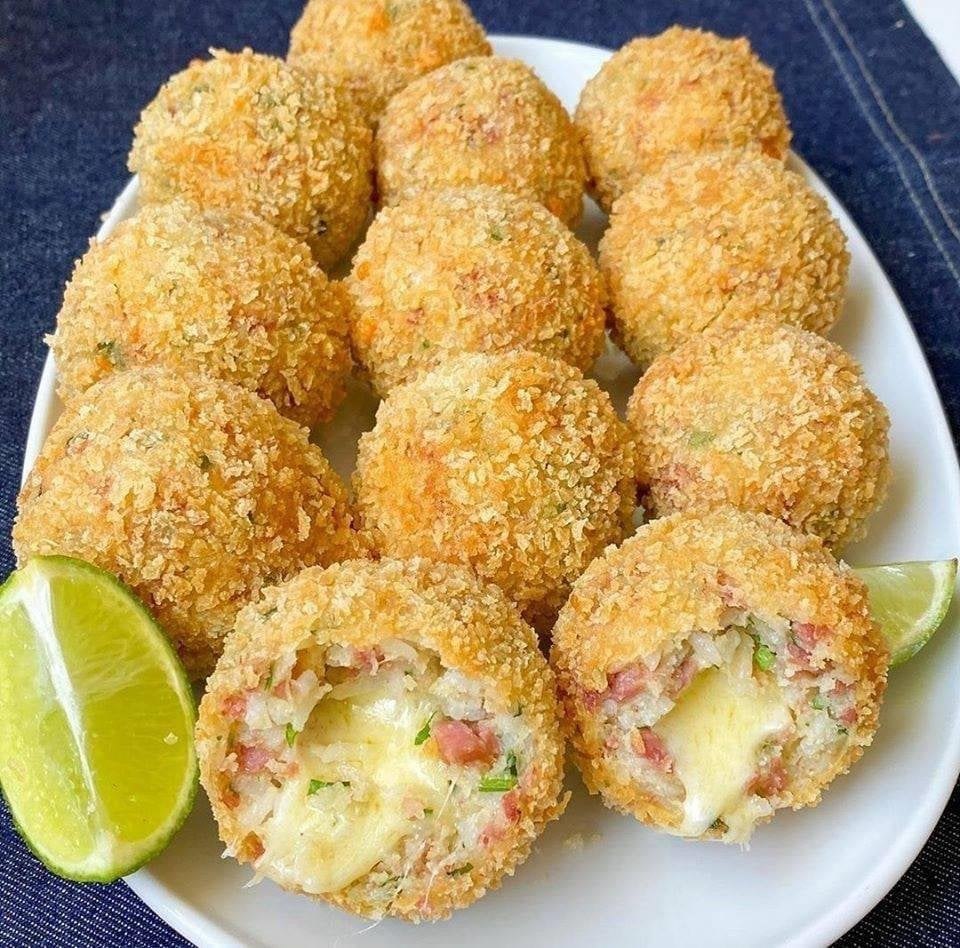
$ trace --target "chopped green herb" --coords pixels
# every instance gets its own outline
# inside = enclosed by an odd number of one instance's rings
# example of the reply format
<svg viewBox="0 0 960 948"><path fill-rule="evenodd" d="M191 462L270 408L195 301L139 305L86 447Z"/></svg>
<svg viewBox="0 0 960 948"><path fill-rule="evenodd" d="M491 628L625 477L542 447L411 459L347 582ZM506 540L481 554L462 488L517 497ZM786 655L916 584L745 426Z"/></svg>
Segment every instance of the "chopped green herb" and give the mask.
<svg viewBox="0 0 960 948"><path fill-rule="evenodd" d="M422 340L421 345L422 349L426 350L430 348L432 346L431 345L430 341L425 339L426 340Z"/></svg>
<svg viewBox="0 0 960 948"><path fill-rule="evenodd" d="M846 735L848 734L848 730L845 726L838 725L837 727L838 733L843 734L841 735Z"/></svg>
<svg viewBox="0 0 960 948"><path fill-rule="evenodd" d="M711 442L717 435L713 432L703 430L693 429L690 433L688 439L688 443L690 447L695 448L703 447Z"/></svg>
<svg viewBox="0 0 960 948"><path fill-rule="evenodd" d="M199 466L201 471L205 472L211 469L212 463L208 455L202 452L199 456Z"/></svg>
<svg viewBox="0 0 960 948"><path fill-rule="evenodd" d="M270 663L269 669L268 676L264 684L264 689L268 691L272 688L274 682L275 668L275 663Z"/></svg>
<svg viewBox="0 0 960 948"><path fill-rule="evenodd" d="M517 785L518 767L517 757L514 751L509 751L506 757L506 767L501 775L487 775L481 778L479 788L480 792L500 792L509 790Z"/></svg>
<svg viewBox="0 0 960 948"><path fill-rule="evenodd" d="M309 796L314 794L320 790L339 784L345 787L350 787L350 781L327 781L315 779L310 779L308 786L307 795Z"/></svg>
<svg viewBox="0 0 960 948"><path fill-rule="evenodd" d="M489 229L489 235L493 240L498 241L502 241L504 238L504 234L500 228L496 224Z"/></svg>
<svg viewBox="0 0 960 948"><path fill-rule="evenodd" d="M431 723L437 712L433 711L430 715L416 735L414 742L414 746L420 746L429 738L431 731Z"/></svg>
<svg viewBox="0 0 960 948"><path fill-rule="evenodd" d="M433 809L429 808L425 808L423 812L425 816L433 815L434 811Z"/></svg>
<svg viewBox="0 0 960 948"><path fill-rule="evenodd" d="M517 777L511 774L507 773L499 776L492 776L488 775L481 778L478 789L482 792L503 792L513 789L517 783Z"/></svg>
<svg viewBox="0 0 960 948"><path fill-rule="evenodd" d="M470 863L465 863L465 864L447 872L448 876L458 876L469 872L473 869L473 865Z"/></svg>
<svg viewBox="0 0 960 948"><path fill-rule="evenodd" d="M763 643L757 640L754 656L757 666L763 670L769 670L774 666L776 659L776 653Z"/></svg>
<svg viewBox="0 0 960 948"><path fill-rule="evenodd" d="M723 819L718 818L711 823L710 829L722 831L726 831L728 829L727 825Z"/></svg>
<svg viewBox="0 0 960 948"><path fill-rule="evenodd" d="M123 366L123 357L115 340L99 342L96 347L97 352L105 358L112 365L119 368Z"/></svg>
<svg viewBox="0 0 960 948"><path fill-rule="evenodd" d="M278 610L277 607L271 607L271 608L259 614L262 621L270 618L277 613Z"/></svg>
<svg viewBox="0 0 960 948"><path fill-rule="evenodd" d="M560 502L556 504L556 513L559 514L565 512L568 506L567 502Z"/></svg>
<svg viewBox="0 0 960 948"><path fill-rule="evenodd" d="M285 739L288 746L293 747L297 737L300 732L293 727L292 723L287 722L285 730Z"/></svg>
<svg viewBox="0 0 960 948"><path fill-rule="evenodd" d="M522 715L523 711L523 705L519 703L516 711L513 716L514 717L519 717Z"/></svg>
<svg viewBox="0 0 960 948"><path fill-rule="evenodd" d="M825 710L827 706L826 702L823 696L819 693L815 695L811 702L812 707L817 710Z"/></svg>

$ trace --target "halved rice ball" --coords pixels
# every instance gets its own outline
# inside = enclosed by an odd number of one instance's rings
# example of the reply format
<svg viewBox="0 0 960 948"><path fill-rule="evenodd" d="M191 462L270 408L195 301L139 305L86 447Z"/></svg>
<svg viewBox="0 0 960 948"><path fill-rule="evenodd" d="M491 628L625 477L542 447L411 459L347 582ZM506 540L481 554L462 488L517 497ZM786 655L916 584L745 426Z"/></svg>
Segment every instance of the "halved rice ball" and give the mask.
<svg viewBox="0 0 960 948"><path fill-rule="evenodd" d="M832 779L848 770L874 738L889 654L868 608L866 589L848 568L836 562L817 539L798 533L771 517L724 508L700 515L685 513L650 522L619 548L607 550L578 580L555 626L551 659L557 671L574 758L590 792L600 794L606 804L676 836L746 843L757 824L769 820L779 808L815 806Z"/></svg>
<svg viewBox="0 0 960 948"><path fill-rule="evenodd" d="M350 561L325 570L311 569L271 590L241 614L201 703L197 734L201 773L227 852L287 889L322 898L366 917L391 915L414 921L443 918L494 888L524 860L545 824L562 813L563 748L553 677L532 632L498 589L482 584L465 568L414 560Z"/></svg>

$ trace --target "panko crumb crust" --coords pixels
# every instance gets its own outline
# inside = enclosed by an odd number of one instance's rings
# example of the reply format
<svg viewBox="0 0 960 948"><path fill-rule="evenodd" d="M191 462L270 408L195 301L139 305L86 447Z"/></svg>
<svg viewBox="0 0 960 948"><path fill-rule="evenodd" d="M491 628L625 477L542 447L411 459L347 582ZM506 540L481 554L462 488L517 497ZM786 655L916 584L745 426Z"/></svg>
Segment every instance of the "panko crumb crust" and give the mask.
<svg viewBox="0 0 960 948"><path fill-rule="evenodd" d="M342 285L329 281L316 264L307 245L258 218L226 209L205 210L176 199L168 204L146 206L101 243L94 238L67 285L54 336L47 337L57 361L59 397L66 403L106 376L133 366L160 365L189 374L208 374L240 385L272 401L281 413L308 427L328 419L342 400L350 367L348 304Z"/></svg>
<svg viewBox="0 0 960 948"><path fill-rule="evenodd" d="M237 54L214 49L210 60L197 60L168 80L140 116L128 162L130 170L140 174L140 204L162 203L181 195L203 206L246 210L264 218L288 234L307 243L321 267L328 268L342 258L358 236L369 215L372 186L372 132L349 93L331 81L303 72L276 58L245 49Z"/></svg>
<svg viewBox="0 0 960 948"><path fill-rule="evenodd" d="M710 326L722 326L763 316L822 333L830 329L841 313L849 263L845 237L824 201L800 176L777 161L759 154L727 153L672 159L615 203L609 227L600 244L600 263L611 294L612 333L617 342L637 364L646 367L656 356Z"/></svg>
<svg viewBox="0 0 960 948"><path fill-rule="evenodd" d="M80 557L119 576L143 599L175 645L192 679L208 675L240 607L258 596L262 587L294 574L302 568L359 555L346 490L317 447L307 443L308 431L279 415L270 403L239 387L209 378L181 376L164 369L146 368L110 375L68 406L52 430L18 498L19 511L12 535L19 563L34 555L55 553Z"/></svg>
<svg viewBox="0 0 960 948"><path fill-rule="evenodd" d="M526 347L563 360L586 372L603 349L606 293L604 282L589 252L555 216L533 200L488 186L425 192L382 210L371 225L354 261L348 284L353 304L352 336L355 355L381 396L420 372L463 352L494 352Z"/></svg>
<svg viewBox="0 0 960 948"><path fill-rule="evenodd" d="M574 118L590 171L589 191L607 213L618 197L641 183L671 156L727 150L741 151L753 148L780 161L786 157L792 136L771 69L756 56L746 38L726 39L706 31L673 26L657 36L635 38L617 51L585 85Z"/></svg>
<svg viewBox="0 0 960 948"><path fill-rule="evenodd" d="M351 560L324 569L308 568L284 584L264 590L260 600L241 611L201 702L196 736L202 783L210 798L223 843L243 854L243 833L232 810L223 804L217 789L232 718L226 712L230 696L260 687L277 655L312 644L371 648L393 638L436 652L442 664L481 684L487 702L501 713L512 714L519 704L536 740L535 778L520 799L520 817L513 830L490 846L483 861L476 861L467 875L440 874L433 882L427 906L412 894L391 904L390 914L412 921L443 919L495 888L528 857L533 842L548 822L561 816L569 795L562 792L564 750L553 674L537 647L535 634L498 588L481 582L466 568L419 559L382 561ZM367 917L377 913L378 906L363 897L363 887L355 883L324 898L340 907Z"/></svg>
<svg viewBox="0 0 960 948"><path fill-rule="evenodd" d="M390 205L419 192L440 187L485 184L528 196L541 203L572 228L580 221L586 172L583 156L571 120L561 103L528 66L519 61L493 56L462 58L410 83L387 104L378 129L375 148L379 196L382 205Z"/></svg>
<svg viewBox="0 0 960 948"><path fill-rule="evenodd" d="M482 27L476 22L468 6L460 0L308 0L300 18L291 30L288 61L306 70L329 76L343 85L354 95L368 121L376 123L389 99L413 80L452 61L469 56L491 55L491 48Z"/></svg>
<svg viewBox="0 0 960 948"><path fill-rule="evenodd" d="M606 804L653 825L669 826L677 818L656 799L644 793L606 761L598 719L583 700L584 691L604 691L611 671L659 651L693 630L720 631L729 621L728 589L736 586L747 610L760 615L776 615L833 629L827 658L853 674L858 714L857 737L829 769L805 781L794 781L780 797L794 809L818 804L822 790L838 775L846 772L872 740L886 683L889 654L869 611L866 588L850 569L833 558L818 538L800 533L770 516L726 508L700 513L681 513L647 523L618 548L611 548L591 564L575 584L554 628L551 661L556 671L564 709L565 727L575 762L590 793L601 794Z"/></svg>
<svg viewBox="0 0 960 948"><path fill-rule="evenodd" d="M837 548L864 535L866 518L883 502L890 476L888 445L889 420L885 408L865 383L860 365L839 346L811 332L766 321L756 321L696 336L670 354L659 357L639 381L628 406L627 421L637 437L638 473L643 505L654 517L693 507L726 504L771 514Z"/></svg>
<svg viewBox="0 0 960 948"><path fill-rule="evenodd" d="M548 627L574 579L607 544L618 542L631 530L635 499L635 456L628 429L617 416L606 393L567 364L526 350L499 355L465 354L393 390L379 408L375 428L361 437L354 483L360 525L372 547L387 556L421 556L472 566L482 578L497 583L540 630Z"/></svg>

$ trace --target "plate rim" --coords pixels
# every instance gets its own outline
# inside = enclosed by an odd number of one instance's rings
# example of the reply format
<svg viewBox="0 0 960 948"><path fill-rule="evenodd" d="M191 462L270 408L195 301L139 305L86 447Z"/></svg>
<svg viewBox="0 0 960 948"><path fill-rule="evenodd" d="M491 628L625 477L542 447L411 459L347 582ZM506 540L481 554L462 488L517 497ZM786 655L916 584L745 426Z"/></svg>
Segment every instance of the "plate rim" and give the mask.
<svg viewBox="0 0 960 948"><path fill-rule="evenodd" d="M885 897L913 863L940 820L960 774L960 718L959 714L919 805L887 851L855 888L841 895L831 908L780 943L787 948L828 945L855 926ZM149 865L122 880L159 917L194 944L240 948L253 942L240 940L224 926L177 896L152 875ZM866 245L881 276L880 292L892 299L904 319L909 337L925 372L920 386L936 420L934 437L945 446L955 469L950 488L950 507L960 511L960 464L939 388L915 328L887 274L853 217L821 178L794 151L793 156L803 169L816 178L843 208L855 233ZM59 406L55 391L56 370L52 352L47 353L30 417L20 483L26 479L47 435L50 416ZM613 50L597 45L546 35L489 33L488 37L495 46L510 46L515 43L557 47L572 52L610 56ZM138 191L138 179L136 174L127 181L97 230L96 239L103 239L125 215Z"/></svg>

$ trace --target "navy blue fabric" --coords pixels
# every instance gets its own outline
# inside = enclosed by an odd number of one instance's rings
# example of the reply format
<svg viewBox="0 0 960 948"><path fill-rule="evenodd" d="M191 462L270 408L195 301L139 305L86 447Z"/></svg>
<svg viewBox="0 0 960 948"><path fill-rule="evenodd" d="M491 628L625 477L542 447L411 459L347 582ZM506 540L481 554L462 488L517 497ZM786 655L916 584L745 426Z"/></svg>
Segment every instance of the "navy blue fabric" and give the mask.
<svg viewBox="0 0 960 948"><path fill-rule="evenodd" d="M901 3L890 0L686 0L474 0L472 6L489 31L554 36L616 47L635 34L657 32L674 22L704 26L727 35L747 34L761 55L775 67L795 132L795 146L823 176L865 232L910 314L935 373L955 435L960 423L960 89ZM282 53L301 0L172 0L0 0L0 535L9 536L28 420L44 354L41 335L53 327L63 282L126 178L124 163L136 114L167 76L212 45ZM182 945L184 941L150 913L121 882L110 887L69 885L50 876L28 853L3 812L0 818L0 945ZM913 867L880 906L843 939L841 945L960 945L960 798L956 793L938 827ZM0 574L13 567L6 539L0 545ZM762 893L757 893L750 911L763 911Z"/></svg>

